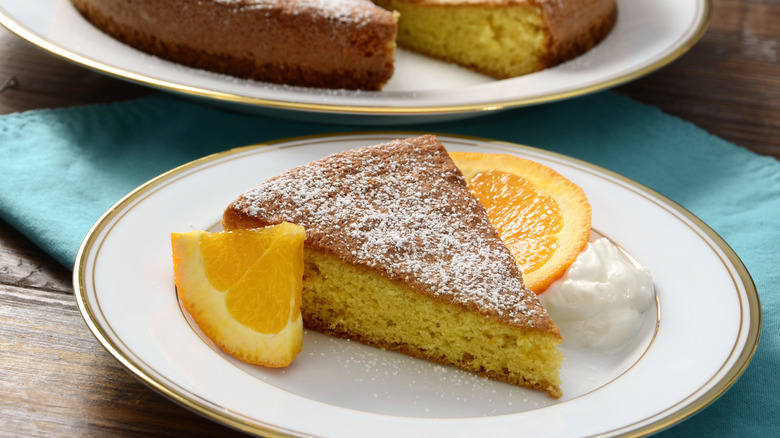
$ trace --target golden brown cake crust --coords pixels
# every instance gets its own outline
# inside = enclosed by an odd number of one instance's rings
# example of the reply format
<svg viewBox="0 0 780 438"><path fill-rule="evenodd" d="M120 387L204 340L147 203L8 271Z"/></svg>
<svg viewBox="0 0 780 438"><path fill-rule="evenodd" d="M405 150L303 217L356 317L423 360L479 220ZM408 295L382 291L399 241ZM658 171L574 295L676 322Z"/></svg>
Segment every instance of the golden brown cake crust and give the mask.
<svg viewBox="0 0 780 438"><path fill-rule="evenodd" d="M551 37L549 55L542 60L545 67L550 67L574 58L588 51L604 39L613 28L617 17L617 6L615 0L565 0L561 1L545 0L529 0L542 9Z"/></svg>
<svg viewBox="0 0 780 438"><path fill-rule="evenodd" d="M392 75L396 25L394 15L364 0L71 0L75 7L98 28L125 43L145 52L189 66L244 78L283 84L317 87L378 90Z"/></svg>
<svg viewBox="0 0 780 438"><path fill-rule="evenodd" d="M367 269L392 281L401 282L416 291L441 301L463 307L508 324L560 335L533 292L523 286L521 275L512 256L489 221L483 207L470 192L462 175L450 158L443 145L433 136L423 136L339 153L288 171L243 194L225 210L222 223L224 229L253 228L287 221L303 225L307 231L306 248L331 254L346 263Z"/></svg>

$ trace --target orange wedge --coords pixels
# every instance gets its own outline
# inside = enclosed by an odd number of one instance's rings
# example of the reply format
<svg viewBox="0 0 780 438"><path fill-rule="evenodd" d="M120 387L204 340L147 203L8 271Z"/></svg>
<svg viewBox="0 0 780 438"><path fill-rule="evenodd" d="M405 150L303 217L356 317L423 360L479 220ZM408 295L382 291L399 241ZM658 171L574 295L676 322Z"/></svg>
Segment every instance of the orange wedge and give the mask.
<svg viewBox="0 0 780 438"><path fill-rule="evenodd" d="M526 286L537 294L543 292L552 282L561 277L585 246L589 238L591 222L591 208L582 189L555 171L537 162L509 155L478 153L452 152L451 156L464 175L471 190L484 206L490 219L520 267Z"/></svg>
<svg viewBox="0 0 780 438"><path fill-rule="evenodd" d="M200 231L171 234L175 285L182 304L206 336L225 352L245 362L272 367L288 366L301 349L303 332L302 319L300 312L303 268L303 243L306 235L303 227L288 223L261 229L211 233Z"/></svg>

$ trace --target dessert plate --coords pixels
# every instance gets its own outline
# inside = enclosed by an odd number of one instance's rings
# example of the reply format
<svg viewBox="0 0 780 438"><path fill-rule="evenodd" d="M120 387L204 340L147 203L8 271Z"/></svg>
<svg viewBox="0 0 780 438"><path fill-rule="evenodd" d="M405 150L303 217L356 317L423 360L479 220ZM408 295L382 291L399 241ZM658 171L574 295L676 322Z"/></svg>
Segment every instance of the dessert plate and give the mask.
<svg viewBox="0 0 780 438"><path fill-rule="evenodd" d="M309 331L305 332L303 350L289 368L275 370L244 364L220 352L199 331L177 301L172 272L170 233L199 229L218 230L222 211L234 198L268 177L331 153L417 134L391 132L311 136L225 151L176 168L139 187L107 211L94 225L80 248L73 274L77 301L85 321L102 345L135 376L172 400L211 419L249 433L309 437L402 436L541 436L554 437L640 435L655 433L703 409L731 386L751 360L760 333L761 316L757 292L747 271L730 247L701 221L673 202L637 183L593 165L550 152L519 145L467 137L439 136L448 149L513 154L547 164L583 188L592 204L594 232L606 236L652 272L656 291L656 305L646 313L638 334L622 347L607 351L579 348L563 343L562 399L551 400L541 393L485 379L447 367Z"/></svg>
<svg viewBox="0 0 780 438"><path fill-rule="evenodd" d="M518 78L496 80L402 50L398 51L396 73L382 92L331 90L282 86L243 80L184 67L137 51L103 34L81 17L67 0L0 0L0 23L37 46L79 64L113 76L239 110L280 117L352 124L391 124L425 122L471 117L491 111L560 100L616 86L660 68L686 52L703 34L708 24L711 9L710 0L618 0L618 18L615 28L603 42L582 56L560 66Z"/></svg>

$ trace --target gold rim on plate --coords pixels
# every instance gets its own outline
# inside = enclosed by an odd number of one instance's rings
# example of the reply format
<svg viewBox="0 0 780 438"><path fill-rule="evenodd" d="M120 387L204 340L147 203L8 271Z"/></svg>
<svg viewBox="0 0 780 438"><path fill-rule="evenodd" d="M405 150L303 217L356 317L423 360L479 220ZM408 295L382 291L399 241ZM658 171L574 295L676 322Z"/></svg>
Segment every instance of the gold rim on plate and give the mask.
<svg viewBox="0 0 780 438"><path fill-rule="evenodd" d="M226 411L208 400L201 399L171 383L167 378L134 357L134 353L116 336L111 334L110 321L105 321L98 304L90 301L89 290L95 279L94 260L111 228L137 203L192 171L200 171L230 160L239 159L248 152L262 153L284 147L310 146L314 143L336 139L376 141L420 134L416 132L368 132L315 135L279 140L220 152L185 164L150 180L127 195L104 213L88 233L79 250L74 268L74 285L78 306L85 321L99 342L130 372L152 388L176 402L215 421L246 432L276 436L296 436L294 432L279 425L264 424L261 419L244 417ZM633 193L659 207L674 217L706 244L728 271L738 295L740 314L739 329L730 353L713 375L685 398L642 420L600 433L605 435L638 437L652 434L676 424L702 410L729 389L744 371L755 353L761 330L761 309L757 291L748 271L731 247L713 230L689 211L659 193L628 178L592 164L560 154L511 143L442 133L441 138L445 145L456 144L478 147L483 146L530 152L549 160L576 167L584 172L614 184L618 182Z"/></svg>

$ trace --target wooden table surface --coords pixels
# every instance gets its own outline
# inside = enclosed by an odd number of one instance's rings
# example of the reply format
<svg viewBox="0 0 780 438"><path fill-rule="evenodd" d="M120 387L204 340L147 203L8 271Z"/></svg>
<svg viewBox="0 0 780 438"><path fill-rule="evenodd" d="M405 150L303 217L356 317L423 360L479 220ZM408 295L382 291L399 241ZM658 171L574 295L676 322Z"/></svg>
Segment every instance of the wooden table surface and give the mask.
<svg viewBox="0 0 780 438"><path fill-rule="evenodd" d="M23 436L87 436L104 435L227 436L235 432L192 413L152 391L131 376L97 342L81 318L75 302L70 268L61 266L0 219L0 407L0 435ZM662 69L615 90L696 124L711 133L761 154L780 158L780 0L714 0L710 27L699 43L684 56ZM151 93L149 89L107 77L57 59L0 27L0 114L29 110L122 100Z"/></svg>

